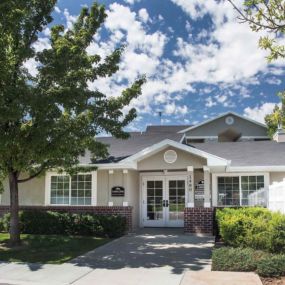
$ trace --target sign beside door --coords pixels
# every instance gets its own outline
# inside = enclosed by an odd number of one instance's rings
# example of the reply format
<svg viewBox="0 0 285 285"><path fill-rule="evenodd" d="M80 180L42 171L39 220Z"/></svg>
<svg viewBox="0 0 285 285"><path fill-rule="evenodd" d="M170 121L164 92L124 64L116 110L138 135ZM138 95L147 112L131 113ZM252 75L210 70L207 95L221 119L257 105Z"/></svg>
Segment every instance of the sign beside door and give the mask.
<svg viewBox="0 0 285 285"><path fill-rule="evenodd" d="M142 225L148 227L183 227L184 223L184 210L186 203L186 183L187 179L186 176L144 176L142 183Z"/></svg>

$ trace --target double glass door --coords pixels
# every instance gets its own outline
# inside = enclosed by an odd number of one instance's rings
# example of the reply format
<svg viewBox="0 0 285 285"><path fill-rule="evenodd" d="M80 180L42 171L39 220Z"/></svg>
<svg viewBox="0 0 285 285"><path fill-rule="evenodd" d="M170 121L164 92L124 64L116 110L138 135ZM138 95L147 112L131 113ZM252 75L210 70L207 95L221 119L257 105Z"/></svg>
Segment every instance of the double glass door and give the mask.
<svg viewBox="0 0 285 285"><path fill-rule="evenodd" d="M186 176L151 176L149 177L143 177L142 182L142 222L143 226L150 227L184 227L184 210L186 202Z"/></svg>

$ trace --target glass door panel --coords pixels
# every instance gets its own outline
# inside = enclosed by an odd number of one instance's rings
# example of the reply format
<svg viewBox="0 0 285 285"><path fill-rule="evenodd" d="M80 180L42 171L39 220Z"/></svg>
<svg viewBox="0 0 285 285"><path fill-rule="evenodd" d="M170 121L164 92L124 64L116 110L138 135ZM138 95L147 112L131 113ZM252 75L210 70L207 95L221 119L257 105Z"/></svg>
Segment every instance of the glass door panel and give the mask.
<svg viewBox="0 0 285 285"><path fill-rule="evenodd" d="M169 202L168 213L167 225L170 226L183 226L184 216L184 211L186 199L185 195L186 191L185 192L186 186L186 179L182 178L184 179L168 179L167 183L168 189L168 198Z"/></svg>

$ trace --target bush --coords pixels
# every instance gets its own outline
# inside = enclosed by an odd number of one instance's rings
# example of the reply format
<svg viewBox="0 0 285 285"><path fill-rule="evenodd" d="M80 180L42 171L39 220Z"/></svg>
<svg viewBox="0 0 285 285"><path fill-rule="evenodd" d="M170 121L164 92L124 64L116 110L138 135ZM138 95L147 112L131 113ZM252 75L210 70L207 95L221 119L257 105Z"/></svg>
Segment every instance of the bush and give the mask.
<svg viewBox="0 0 285 285"><path fill-rule="evenodd" d="M127 227L126 220L124 217L112 215L113 216L106 216L86 214L75 214L56 212L49 211L45 212L37 211L24 211L19 213L21 233L32 234L50 234L73 235L81 235L83 236L88 235L102 237L106 236L112 238L122 236L126 231ZM1 223L4 231L9 231L9 226L10 214L6 214L1 220L0 225Z"/></svg>
<svg viewBox="0 0 285 285"><path fill-rule="evenodd" d="M217 271L239 271L244 272L251 271L255 271L257 267L257 262L266 254L260 251L256 251L250 248L239 248L223 247L218 249L214 249L212 255L212 270Z"/></svg>
<svg viewBox="0 0 285 285"><path fill-rule="evenodd" d="M212 270L217 271L236 271L241 272L256 271L260 276L267 277L276 277L285 275L285 255L277 254L272 254L261 251L259 251L249 248L239 248L224 247L213 250L212 259Z"/></svg>
<svg viewBox="0 0 285 285"><path fill-rule="evenodd" d="M257 264L257 272L260 276L267 277L275 277L284 276L285 274L285 255L274 255L263 259Z"/></svg>
<svg viewBox="0 0 285 285"><path fill-rule="evenodd" d="M285 252L285 216L278 213L271 213L268 209L260 208L254 208L240 208L236 209L232 208L227 208L217 211L216 216L220 234L226 244L235 247L250 247L256 249L264 250L272 252Z"/></svg>

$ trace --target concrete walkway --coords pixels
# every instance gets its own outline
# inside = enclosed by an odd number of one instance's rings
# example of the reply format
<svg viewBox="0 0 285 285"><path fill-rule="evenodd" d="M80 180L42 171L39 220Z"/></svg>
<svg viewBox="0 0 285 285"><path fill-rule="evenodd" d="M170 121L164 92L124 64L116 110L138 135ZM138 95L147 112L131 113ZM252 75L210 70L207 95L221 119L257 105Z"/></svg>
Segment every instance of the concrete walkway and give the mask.
<svg viewBox="0 0 285 285"><path fill-rule="evenodd" d="M90 252L67 263L60 265L49 265L6 263L0 264L0 284L44 284L62 285L69 284L81 285L90 284L97 285L101 284L108 285L138 285L151 284L179 285L182 279L184 271L189 269L194 270L210 270L210 264L211 250L213 243L213 237L201 237L186 235L179 229L147 229L134 234L123 237Z"/></svg>
<svg viewBox="0 0 285 285"><path fill-rule="evenodd" d="M186 235L179 229L147 229L134 234L123 237L96 249L67 263L60 265L23 264L15 263L0 263L0 285L9 284L17 285L19 284L24 285L28 284L35 285L65 285L69 284L80 285L155 285L159 284L168 285L224 285L228 284L237 285L262 285L258 276L253 273L221 272L211 272L210 267L211 249L213 245L213 237L201 237Z"/></svg>

